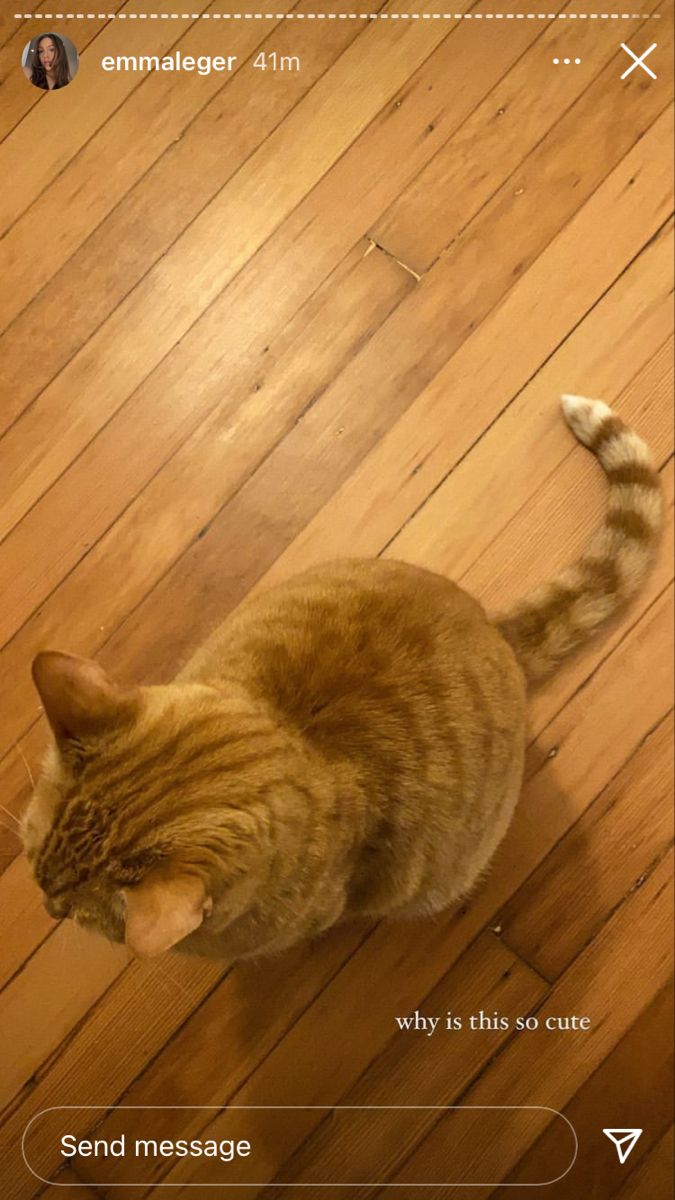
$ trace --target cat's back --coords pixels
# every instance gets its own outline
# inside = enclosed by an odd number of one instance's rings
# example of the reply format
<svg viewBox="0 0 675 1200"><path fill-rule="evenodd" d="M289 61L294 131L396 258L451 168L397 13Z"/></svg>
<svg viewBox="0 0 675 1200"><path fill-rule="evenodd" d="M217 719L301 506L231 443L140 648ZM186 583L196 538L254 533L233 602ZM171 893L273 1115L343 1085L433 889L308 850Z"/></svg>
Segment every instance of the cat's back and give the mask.
<svg viewBox="0 0 675 1200"><path fill-rule="evenodd" d="M449 579L426 570L392 560L347 559L320 565L246 601L218 627L180 675L189 679L239 678L252 688L288 720L319 739L337 738L380 720L380 733L407 727L407 740L415 739L416 729L425 740L451 716L455 724L478 722L504 707L503 720L521 720L524 698L522 674L508 645L487 619L481 605Z"/></svg>

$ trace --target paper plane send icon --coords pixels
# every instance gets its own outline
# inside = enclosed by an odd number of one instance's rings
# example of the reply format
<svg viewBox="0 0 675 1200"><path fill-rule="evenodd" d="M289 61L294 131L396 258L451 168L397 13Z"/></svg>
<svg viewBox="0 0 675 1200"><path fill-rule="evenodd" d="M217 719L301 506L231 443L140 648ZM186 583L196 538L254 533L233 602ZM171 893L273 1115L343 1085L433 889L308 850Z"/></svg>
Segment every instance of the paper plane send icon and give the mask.
<svg viewBox="0 0 675 1200"><path fill-rule="evenodd" d="M624 1164L635 1146L643 1131L641 1128L615 1128L617 1129L604 1128L603 1132L615 1145L620 1163Z"/></svg>

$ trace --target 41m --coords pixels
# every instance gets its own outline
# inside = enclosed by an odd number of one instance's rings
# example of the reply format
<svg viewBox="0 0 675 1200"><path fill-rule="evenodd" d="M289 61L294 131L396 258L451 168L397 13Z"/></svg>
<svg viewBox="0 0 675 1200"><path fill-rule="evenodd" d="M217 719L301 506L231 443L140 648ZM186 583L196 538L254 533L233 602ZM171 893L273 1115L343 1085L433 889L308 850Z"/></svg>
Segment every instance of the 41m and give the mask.
<svg viewBox="0 0 675 1200"><path fill-rule="evenodd" d="M283 56L274 51L265 52L261 50L252 63L253 67L264 71L268 70L275 71L285 71L296 72L300 71L300 58L297 56Z"/></svg>

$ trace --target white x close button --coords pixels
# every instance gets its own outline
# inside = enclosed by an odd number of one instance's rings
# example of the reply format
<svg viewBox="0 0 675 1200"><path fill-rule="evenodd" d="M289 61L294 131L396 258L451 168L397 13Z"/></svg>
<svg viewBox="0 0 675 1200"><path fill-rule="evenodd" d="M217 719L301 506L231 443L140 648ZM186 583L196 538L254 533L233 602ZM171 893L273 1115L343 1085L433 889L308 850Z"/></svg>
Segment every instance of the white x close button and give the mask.
<svg viewBox="0 0 675 1200"><path fill-rule="evenodd" d="M657 78L656 74L645 64L644 59L657 47L657 43L653 43L641 56L636 55L626 44L621 43L621 48L635 61L621 74L621 79L625 78L634 70L639 66L653 79Z"/></svg>

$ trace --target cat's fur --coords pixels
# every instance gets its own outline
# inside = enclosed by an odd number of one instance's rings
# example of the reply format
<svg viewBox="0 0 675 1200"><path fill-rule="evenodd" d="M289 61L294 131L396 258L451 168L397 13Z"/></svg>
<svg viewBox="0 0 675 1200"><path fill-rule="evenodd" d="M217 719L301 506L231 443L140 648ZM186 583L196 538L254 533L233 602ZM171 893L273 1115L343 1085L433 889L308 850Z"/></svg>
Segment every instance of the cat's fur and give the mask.
<svg viewBox="0 0 675 1200"><path fill-rule="evenodd" d="M576 436L597 454L611 484L606 522L578 563L513 611L490 621L477 602L444 577L390 560L346 560L319 567L246 601L222 624L170 685L122 688L97 663L51 652L39 653L32 671L55 737L24 822L27 853L53 916L69 915L148 958L172 947L227 959L277 951L351 916L402 916L437 912L467 892L485 868L507 827L520 789L525 741L526 683L542 679L635 592L646 572L661 523L661 490L644 443L600 402L564 397L564 413Z"/></svg>

